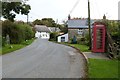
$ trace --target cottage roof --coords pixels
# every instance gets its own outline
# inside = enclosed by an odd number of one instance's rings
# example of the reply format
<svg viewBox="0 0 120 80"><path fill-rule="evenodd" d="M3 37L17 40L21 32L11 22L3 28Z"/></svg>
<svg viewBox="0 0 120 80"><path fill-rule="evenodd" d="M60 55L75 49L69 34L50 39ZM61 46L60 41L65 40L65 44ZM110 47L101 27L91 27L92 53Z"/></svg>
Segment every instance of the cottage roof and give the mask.
<svg viewBox="0 0 120 80"><path fill-rule="evenodd" d="M47 28L51 31L49 32L60 32L60 29L55 27L49 27Z"/></svg>
<svg viewBox="0 0 120 80"><path fill-rule="evenodd" d="M86 19L70 19L72 20L68 20L68 28L88 28L88 20ZM91 20L91 23L93 23L93 20ZM91 27L92 29L92 26Z"/></svg>
<svg viewBox="0 0 120 80"><path fill-rule="evenodd" d="M35 30L39 32L50 32L50 31L47 26L43 25L35 25Z"/></svg>

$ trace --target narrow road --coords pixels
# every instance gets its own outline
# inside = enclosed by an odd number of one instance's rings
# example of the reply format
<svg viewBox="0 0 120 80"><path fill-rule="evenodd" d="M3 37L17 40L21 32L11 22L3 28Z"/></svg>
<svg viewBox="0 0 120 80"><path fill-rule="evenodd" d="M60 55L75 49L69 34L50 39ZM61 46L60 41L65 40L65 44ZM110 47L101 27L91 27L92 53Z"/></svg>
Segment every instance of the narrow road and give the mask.
<svg viewBox="0 0 120 80"><path fill-rule="evenodd" d="M30 45L24 48L8 54L2 56L2 77L5 78L80 78L84 77L85 74L84 69L85 67L84 60L83 56L74 49L70 47L64 45L58 44L51 42L50 42L46 40L37 39Z"/></svg>

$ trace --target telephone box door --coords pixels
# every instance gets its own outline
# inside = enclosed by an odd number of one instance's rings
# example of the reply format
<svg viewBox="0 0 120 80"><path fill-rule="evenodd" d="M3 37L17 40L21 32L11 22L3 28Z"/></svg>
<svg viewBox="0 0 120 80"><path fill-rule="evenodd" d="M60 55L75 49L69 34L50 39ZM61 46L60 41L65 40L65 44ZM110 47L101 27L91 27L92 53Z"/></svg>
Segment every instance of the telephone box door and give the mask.
<svg viewBox="0 0 120 80"><path fill-rule="evenodd" d="M94 24L93 28L92 39L92 52L105 52L105 38L106 34L105 25L99 24Z"/></svg>

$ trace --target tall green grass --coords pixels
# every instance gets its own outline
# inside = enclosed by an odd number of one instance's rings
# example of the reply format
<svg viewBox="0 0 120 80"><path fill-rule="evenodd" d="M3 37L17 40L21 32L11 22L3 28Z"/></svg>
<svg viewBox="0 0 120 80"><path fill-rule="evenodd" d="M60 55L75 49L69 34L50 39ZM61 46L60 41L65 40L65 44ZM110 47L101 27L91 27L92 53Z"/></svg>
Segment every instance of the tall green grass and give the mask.
<svg viewBox="0 0 120 80"><path fill-rule="evenodd" d="M25 41L20 44L14 44L6 45L0 49L0 55L3 55L17 50L25 47L30 44L34 41L34 39L30 39L32 40Z"/></svg>

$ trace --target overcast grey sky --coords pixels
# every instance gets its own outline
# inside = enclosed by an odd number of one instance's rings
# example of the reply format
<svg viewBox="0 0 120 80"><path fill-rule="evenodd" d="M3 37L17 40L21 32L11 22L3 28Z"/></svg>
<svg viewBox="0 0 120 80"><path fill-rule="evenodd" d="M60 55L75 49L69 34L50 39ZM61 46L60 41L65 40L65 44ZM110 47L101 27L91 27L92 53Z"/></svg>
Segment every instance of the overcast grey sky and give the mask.
<svg viewBox="0 0 120 80"><path fill-rule="evenodd" d="M31 5L31 10L29 14L29 21L32 21L36 19L49 18L53 18L54 20L58 19L59 22L61 22L66 19L67 19L67 17L73 7L78 0L30 0L26 3ZM102 18L105 13L107 17L109 19L117 20L118 18L118 3L120 0L90 0L91 12L91 18L94 19L100 19ZM74 10L71 14L71 17L79 17L86 18L88 17L88 13L87 11L88 7L87 6L87 1L89 0L79 0L79 2L75 9ZM17 15L16 20L21 20L26 21L26 16L23 16Z"/></svg>

